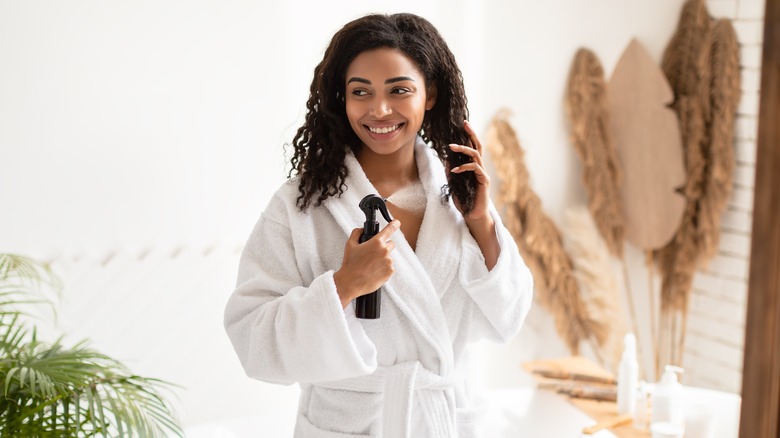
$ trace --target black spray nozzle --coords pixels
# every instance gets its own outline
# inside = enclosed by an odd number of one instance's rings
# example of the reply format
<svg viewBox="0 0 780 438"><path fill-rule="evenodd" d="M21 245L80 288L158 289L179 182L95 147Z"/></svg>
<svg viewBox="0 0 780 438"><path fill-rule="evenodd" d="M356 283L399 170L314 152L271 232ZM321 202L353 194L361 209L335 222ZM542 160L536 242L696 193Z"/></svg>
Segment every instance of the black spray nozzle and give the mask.
<svg viewBox="0 0 780 438"><path fill-rule="evenodd" d="M364 212L366 220L364 227L366 230L375 223L377 222L376 217L376 212L378 209L388 223L393 220L389 213L383 198L375 194L371 194L364 197L359 204L359 208Z"/></svg>

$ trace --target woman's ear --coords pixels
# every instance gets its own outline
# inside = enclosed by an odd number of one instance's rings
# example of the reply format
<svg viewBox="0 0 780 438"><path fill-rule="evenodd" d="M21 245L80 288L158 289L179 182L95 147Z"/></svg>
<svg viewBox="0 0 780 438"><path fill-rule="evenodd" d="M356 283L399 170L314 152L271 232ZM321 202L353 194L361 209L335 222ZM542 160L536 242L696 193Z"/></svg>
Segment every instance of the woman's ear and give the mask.
<svg viewBox="0 0 780 438"><path fill-rule="evenodd" d="M426 94L426 99L425 110L427 111L432 109L436 103L437 91L435 84L431 84L431 86L427 87Z"/></svg>

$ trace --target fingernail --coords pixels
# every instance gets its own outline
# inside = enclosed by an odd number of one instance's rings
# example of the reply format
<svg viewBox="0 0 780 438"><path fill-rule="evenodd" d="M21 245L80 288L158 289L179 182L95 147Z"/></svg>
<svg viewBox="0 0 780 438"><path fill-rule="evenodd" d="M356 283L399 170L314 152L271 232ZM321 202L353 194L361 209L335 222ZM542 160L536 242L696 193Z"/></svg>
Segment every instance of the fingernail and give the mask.
<svg viewBox="0 0 780 438"><path fill-rule="evenodd" d="M461 167L456 167L450 170L452 172L458 172L460 168Z"/></svg>
<svg viewBox="0 0 780 438"><path fill-rule="evenodd" d="M454 149L459 145L455 144L449 144L449 147L452 149Z"/></svg>

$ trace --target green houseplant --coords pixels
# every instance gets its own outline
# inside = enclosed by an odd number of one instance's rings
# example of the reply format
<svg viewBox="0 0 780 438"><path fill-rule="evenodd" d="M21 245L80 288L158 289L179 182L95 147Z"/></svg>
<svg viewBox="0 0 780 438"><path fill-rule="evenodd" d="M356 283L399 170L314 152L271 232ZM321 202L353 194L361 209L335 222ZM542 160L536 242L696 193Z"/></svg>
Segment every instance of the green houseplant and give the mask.
<svg viewBox="0 0 780 438"><path fill-rule="evenodd" d="M82 342L71 347L64 346L61 338L49 344L38 339L36 328L30 321L41 304L55 309L49 292L59 293L62 284L46 264L18 255L0 254L0 392L0 437L133 437L184 436L171 405L163 396L163 391L170 390L171 385L160 380L134 375L118 361L89 348Z"/></svg>

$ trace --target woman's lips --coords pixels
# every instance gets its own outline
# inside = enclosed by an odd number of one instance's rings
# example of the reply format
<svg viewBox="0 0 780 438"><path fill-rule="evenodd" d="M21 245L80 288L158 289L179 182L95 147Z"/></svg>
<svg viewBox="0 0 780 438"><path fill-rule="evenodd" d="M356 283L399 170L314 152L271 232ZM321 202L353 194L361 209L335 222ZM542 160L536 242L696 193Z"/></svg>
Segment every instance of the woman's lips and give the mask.
<svg viewBox="0 0 780 438"><path fill-rule="evenodd" d="M377 134L387 134L391 132L393 132L400 128L402 124L400 123L398 124L389 126L381 127L374 127L366 125L365 125L368 129L371 132Z"/></svg>
<svg viewBox="0 0 780 438"><path fill-rule="evenodd" d="M386 140L394 138L400 131L404 123L398 123L398 124L380 127L364 125L370 136L378 140Z"/></svg>

